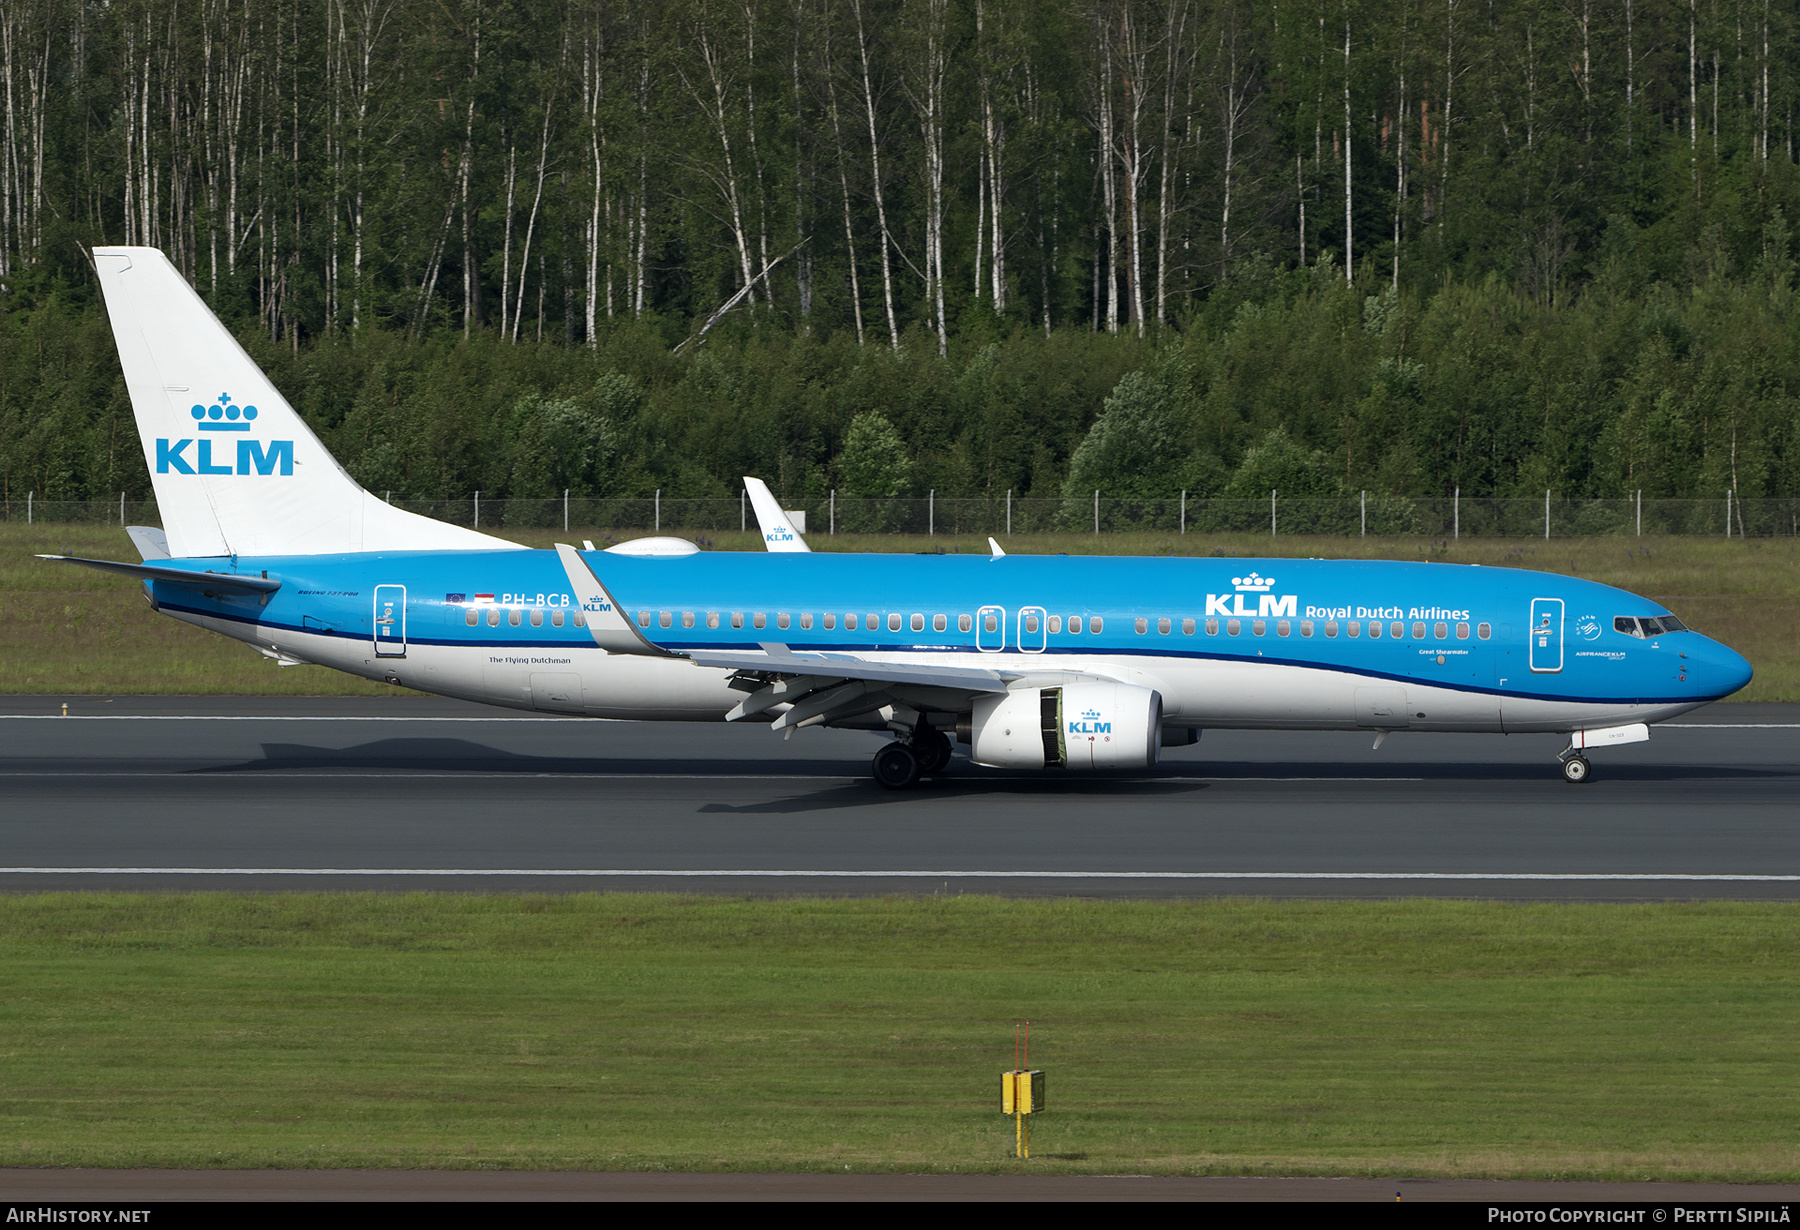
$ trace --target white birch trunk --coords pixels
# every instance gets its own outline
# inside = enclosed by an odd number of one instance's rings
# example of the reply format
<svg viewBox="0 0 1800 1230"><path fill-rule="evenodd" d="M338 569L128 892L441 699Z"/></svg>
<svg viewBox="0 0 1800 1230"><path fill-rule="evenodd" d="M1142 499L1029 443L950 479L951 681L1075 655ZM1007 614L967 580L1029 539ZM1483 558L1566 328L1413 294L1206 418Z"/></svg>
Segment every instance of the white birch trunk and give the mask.
<svg viewBox="0 0 1800 1230"><path fill-rule="evenodd" d="M880 146L869 53L869 43L864 24L862 0L852 0L856 20L859 58L871 154L872 185L881 236L881 263L884 299L891 348L899 350L897 320L894 303L892 270L890 252L893 241L887 218L880 161Z"/></svg>
<svg viewBox="0 0 1800 1230"><path fill-rule="evenodd" d="M833 134L841 189L848 270L855 328L858 346L865 345L865 327L860 298L860 289L850 190L848 184L847 155L842 133L836 87L835 66L832 61L828 34L826 46L826 75L828 95L828 112Z"/></svg>
<svg viewBox="0 0 1800 1230"><path fill-rule="evenodd" d="M1352 138L1351 133L1352 120L1350 82L1351 32L1350 21L1346 10L1345 25L1343 94L1344 116L1344 176L1345 234L1345 274L1347 282L1354 283Z"/></svg>
<svg viewBox="0 0 1800 1230"><path fill-rule="evenodd" d="M513 133L509 129L507 141L507 164L505 182L505 219L502 250L502 284L500 298L500 310L499 331L503 337L508 335L510 322L512 251L515 214L516 180L516 143Z"/></svg>
<svg viewBox="0 0 1800 1230"><path fill-rule="evenodd" d="M947 357L947 328L944 286L943 236L944 190L944 83L946 68L947 0L918 0L923 12L915 74L909 75L905 90L918 113L926 165L926 248L925 289L928 306L934 309L940 357Z"/></svg>
<svg viewBox="0 0 1800 1230"><path fill-rule="evenodd" d="M1099 159L1102 183L1103 219L1107 234L1105 243L1104 314L1107 331L1116 335L1119 325L1119 299L1117 281L1117 191L1115 179L1115 149L1113 99L1113 52L1110 28L1103 17L1099 24Z"/></svg>
<svg viewBox="0 0 1800 1230"><path fill-rule="evenodd" d="M737 252L743 288L748 288L747 305L753 308L756 302L754 284L756 273L736 176L730 129L730 106L727 100L727 70L723 50L715 42L710 28L702 24L691 31L706 77L704 92L687 81L688 89L707 117L719 142L722 156L722 170L707 172L726 208L726 220L731 229Z"/></svg>

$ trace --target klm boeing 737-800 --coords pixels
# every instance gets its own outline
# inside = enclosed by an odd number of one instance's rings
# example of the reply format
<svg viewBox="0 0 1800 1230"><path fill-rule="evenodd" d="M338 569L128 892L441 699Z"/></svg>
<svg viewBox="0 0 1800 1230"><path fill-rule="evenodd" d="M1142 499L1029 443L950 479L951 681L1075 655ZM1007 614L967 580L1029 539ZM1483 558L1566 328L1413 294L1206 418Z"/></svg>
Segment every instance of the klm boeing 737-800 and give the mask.
<svg viewBox="0 0 1800 1230"><path fill-rule="evenodd" d="M760 484L754 486L769 553L702 552L681 540L650 539L609 548L535 550L391 507L352 480L159 250L113 247L93 252L164 526L130 530L144 562L67 561L139 578L155 610L252 645L281 664L313 663L433 693L515 708L616 719L761 722L784 735L819 724L890 734L873 761L876 780L897 789L948 766L954 734L977 764L1021 769L1126 770L1155 765L1162 747L1193 743L1205 727L1368 731L1377 747L1390 731L1567 732L1560 760L1570 782L1588 778L1587 749L1646 740L1649 726L1735 692L1752 676L1746 660L1646 599L1589 581L1521 570L1396 562L1020 556L812 554Z"/></svg>

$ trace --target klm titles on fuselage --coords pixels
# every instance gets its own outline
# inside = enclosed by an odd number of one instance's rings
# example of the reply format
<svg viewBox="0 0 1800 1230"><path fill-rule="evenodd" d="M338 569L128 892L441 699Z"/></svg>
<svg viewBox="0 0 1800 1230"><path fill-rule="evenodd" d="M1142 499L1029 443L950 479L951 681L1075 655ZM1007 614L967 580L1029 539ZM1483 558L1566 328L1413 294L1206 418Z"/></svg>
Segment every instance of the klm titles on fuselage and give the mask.
<svg viewBox="0 0 1800 1230"><path fill-rule="evenodd" d="M1206 594L1206 617L1296 618L1300 616L1297 596L1271 594L1276 579L1253 572L1246 576L1232 578L1236 592L1229 594ZM1306 606L1303 617L1311 619L1446 620L1466 621L1471 617L1468 610L1439 607L1363 606ZM1246 605L1245 595L1255 595L1255 608Z"/></svg>
<svg viewBox="0 0 1800 1230"><path fill-rule="evenodd" d="M215 462L211 438L182 438L172 442L166 438L157 438L157 474L293 476L295 443L291 440L269 440L266 449L259 440L238 439L234 464ZM257 407L232 404L228 393L220 393L218 401L211 405L194 404L190 410L198 431L204 433L248 433L258 414ZM191 457L186 453L191 444L195 451Z"/></svg>

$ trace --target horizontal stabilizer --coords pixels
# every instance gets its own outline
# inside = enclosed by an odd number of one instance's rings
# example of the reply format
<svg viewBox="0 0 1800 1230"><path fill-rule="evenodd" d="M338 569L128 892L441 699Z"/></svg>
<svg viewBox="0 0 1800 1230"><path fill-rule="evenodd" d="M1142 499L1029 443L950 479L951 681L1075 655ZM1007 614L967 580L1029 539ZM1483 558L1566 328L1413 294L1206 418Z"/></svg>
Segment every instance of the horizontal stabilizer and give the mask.
<svg viewBox="0 0 1800 1230"><path fill-rule="evenodd" d="M57 555L39 555L40 558L116 573L141 579L175 584L208 592L256 594L269 594L281 588L281 581L265 577L202 572L143 564L136 564Z"/></svg>

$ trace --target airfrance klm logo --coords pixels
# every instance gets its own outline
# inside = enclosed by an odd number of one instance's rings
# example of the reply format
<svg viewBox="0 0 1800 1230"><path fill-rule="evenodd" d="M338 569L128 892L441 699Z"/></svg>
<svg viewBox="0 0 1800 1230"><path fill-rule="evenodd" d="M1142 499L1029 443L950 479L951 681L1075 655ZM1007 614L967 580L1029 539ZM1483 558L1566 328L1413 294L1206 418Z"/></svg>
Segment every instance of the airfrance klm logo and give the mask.
<svg viewBox="0 0 1800 1230"><path fill-rule="evenodd" d="M234 465L214 458L212 438L182 438L173 442L165 438L157 438L157 474L293 476L294 446L292 440L270 440L265 448L261 440L238 439ZM232 403L229 393L222 392L212 405L193 404L190 411L199 433L249 433L259 412L254 405L240 406ZM190 446L195 446L192 454L187 453Z"/></svg>
<svg viewBox="0 0 1800 1230"><path fill-rule="evenodd" d="M1297 595L1276 595L1269 592L1275 585L1275 577L1265 577L1253 572L1246 576L1232 578L1236 593L1223 595L1207 594L1205 616L1246 617L1294 617L1297 612ZM1245 605L1245 594L1257 594L1257 606L1252 608Z"/></svg>
<svg viewBox="0 0 1800 1230"><path fill-rule="evenodd" d="M1102 715L1098 710L1089 709L1082 711L1079 718L1068 720L1068 734L1110 734L1111 723L1102 719Z"/></svg>

